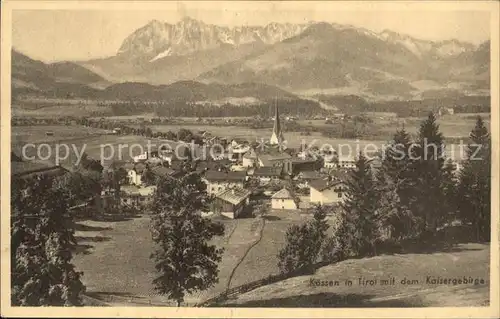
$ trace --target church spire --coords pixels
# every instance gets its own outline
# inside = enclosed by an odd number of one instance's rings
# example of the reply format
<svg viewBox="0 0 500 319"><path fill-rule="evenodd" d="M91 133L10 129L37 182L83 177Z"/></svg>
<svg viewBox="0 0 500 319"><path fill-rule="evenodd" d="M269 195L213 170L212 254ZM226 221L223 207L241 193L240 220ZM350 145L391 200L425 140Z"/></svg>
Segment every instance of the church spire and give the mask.
<svg viewBox="0 0 500 319"><path fill-rule="evenodd" d="M276 96L275 103L275 117L272 135L270 140L270 144L273 145L281 144L284 140L280 122L278 105L277 101L277 97Z"/></svg>

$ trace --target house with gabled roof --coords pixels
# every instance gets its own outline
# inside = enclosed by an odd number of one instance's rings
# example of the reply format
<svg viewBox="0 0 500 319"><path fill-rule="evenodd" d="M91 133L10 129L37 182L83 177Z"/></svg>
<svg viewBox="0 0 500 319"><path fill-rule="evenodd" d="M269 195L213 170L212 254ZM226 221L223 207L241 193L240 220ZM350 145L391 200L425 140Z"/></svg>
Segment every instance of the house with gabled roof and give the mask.
<svg viewBox="0 0 500 319"><path fill-rule="evenodd" d="M262 167L256 168L253 172L253 177L257 178L259 181L261 185L267 184L268 183L272 180L278 180L282 177L283 168L279 166L277 167L267 166L269 167Z"/></svg>
<svg viewBox="0 0 500 319"><path fill-rule="evenodd" d="M240 217L245 210L248 206L251 193L249 190L237 187L233 188L229 188L215 194L215 198L212 204L212 211L232 219Z"/></svg>
<svg viewBox="0 0 500 319"><path fill-rule="evenodd" d="M297 201L297 197L296 196L293 192L286 188L282 189L271 196L271 205L272 209L289 210L294 210L298 209Z"/></svg>
<svg viewBox="0 0 500 319"><path fill-rule="evenodd" d="M328 204L337 204L343 202L345 198L345 194L347 186L345 182L341 180L337 179L319 179L311 181L309 184L310 188L310 203L325 205Z"/></svg>
<svg viewBox="0 0 500 319"><path fill-rule="evenodd" d="M231 171L227 172L207 170L202 178L202 179L207 185L207 192L210 194L214 194L230 188L243 188L246 180L246 172L242 171Z"/></svg>

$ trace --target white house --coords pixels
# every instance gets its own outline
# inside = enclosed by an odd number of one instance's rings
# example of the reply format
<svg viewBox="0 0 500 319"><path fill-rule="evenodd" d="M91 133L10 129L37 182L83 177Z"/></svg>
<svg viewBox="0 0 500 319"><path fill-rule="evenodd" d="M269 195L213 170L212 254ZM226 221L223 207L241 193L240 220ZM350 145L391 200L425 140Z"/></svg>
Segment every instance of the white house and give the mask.
<svg viewBox="0 0 500 319"><path fill-rule="evenodd" d="M128 170L127 174L129 181L129 183L135 185L139 186L142 185L142 175L145 169L145 165L141 163L136 163L132 169Z"/></svg>
<svg viewBox="0 0 500 319"><path fill-rule="evenodd" d="M242 164L242 166L247 167L255 167L257 164L257 155L253 149L251 149L243 155Z"/></svg>
<svg viewBox="0 0 500 319"><path fill-rule="evenodd" d="M294 210L298 209L295 199L295 196L288 189L284 188L272 195L271 200L271 205L272 209L289 210Z"/></svg>
<svg viewBox="0 0 500 319"><path fill-rule="evenodd" d="M327 204L331 204L340 203L344 201L345 195L345 191L346 187L344 182L338 180L334 181L325 180L319 179L321 180L314 180L309 183L310 189L310 203L320 204L322 205Z"/></svg>

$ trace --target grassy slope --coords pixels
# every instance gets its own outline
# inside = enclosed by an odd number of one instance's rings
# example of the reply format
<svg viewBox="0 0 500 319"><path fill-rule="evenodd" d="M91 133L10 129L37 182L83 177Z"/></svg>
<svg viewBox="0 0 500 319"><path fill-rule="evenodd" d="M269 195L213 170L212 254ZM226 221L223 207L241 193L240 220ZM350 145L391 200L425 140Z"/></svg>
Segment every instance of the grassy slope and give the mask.
<svg viewBox="0 0 500 319"><path fill-rule="evenodd" d="M489 296L489 245L473 244L466 244L456 247L453 251L425 254L387 255L355 260L349 260L320 268L313 276L300 276L258 288L226 302L225 306L260 307L330 307L371 306L384 307L419 306L461 306L472 305L479 306L488 304ZM469 276L487 280L485 285L464 285L450 286L425 284L426 276L458 277ZM396 277L396 284L392 286L384 286L378 285L365 287L358 285L358 277L373 279L385 279L391 277ZM311 278L322 280L337 280L341 282L340 286L328 287L312 287L309 283ZM405 277L419 280L419 284L411 285L404 285L399 282ZM353 285L349 287L342 283L347 279L353 280Z"/></svg>

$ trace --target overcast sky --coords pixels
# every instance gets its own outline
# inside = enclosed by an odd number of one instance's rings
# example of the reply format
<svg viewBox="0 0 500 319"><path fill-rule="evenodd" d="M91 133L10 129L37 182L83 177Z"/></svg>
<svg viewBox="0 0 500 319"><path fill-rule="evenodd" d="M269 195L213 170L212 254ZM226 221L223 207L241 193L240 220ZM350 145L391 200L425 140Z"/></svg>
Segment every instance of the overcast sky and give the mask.
<svg viewBox="0 0 500 319"><path fill-rule="evenodd" d="M14 10L12 16L12 41L14 48L34 58L45 61L70 60L78 60L115 55L124 38L153 19L175 24L183 17L188 16L212 24L233 26L238 25L263 25L273 22L282 22L299 23L314 21L333 22L363 27L378 32L387 29L424 39L439 40L454 38L478 44L490 38L490 24L489 13L484 11L463 11L437 10L421 7L408 8L403 5L396 6L394 2L388 6L371 6L366 1L363 7L345 4L301 2L293 6L288 3L255 2L251 3L234 3L222 2L217 5L207 2L188 3L161 3L161 9L141 6L142 10L128 6L128 11L121 9L94 10Z"/></svg>

